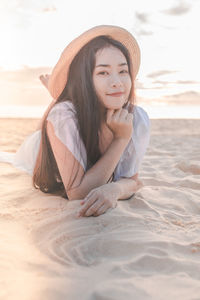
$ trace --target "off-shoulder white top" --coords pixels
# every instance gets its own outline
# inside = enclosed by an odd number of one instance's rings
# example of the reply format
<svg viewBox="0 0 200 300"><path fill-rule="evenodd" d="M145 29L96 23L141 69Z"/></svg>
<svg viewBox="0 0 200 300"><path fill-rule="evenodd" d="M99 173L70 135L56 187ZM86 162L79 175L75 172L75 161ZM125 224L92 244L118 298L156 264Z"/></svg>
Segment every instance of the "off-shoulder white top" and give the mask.
<svg viewBox="0 0 200 300"><path fill-rule="evenodd" d="M79 185L84 174L87 170L87 157L85 147L80 137L77 124L77 120L75 116L75 109L73 105L70 101L66 101L57 104L52 108L47 118L47 131L49 139L58 167L62 179L65 187L66 191ZM150 138L150 121L148 115L143 108L134 105L133 118L133 131L132 136L117 165L114 171L113 177L113 181L117 181L120 177L131 177L139 172L143 158L148 146ZM22 169L32 175L38 154L41 137L41 130L37 130L26 138L14 156L12 162L15 167ZM106 148L103 145L103 134L100 137L100 148L102 155Z"/></svg>

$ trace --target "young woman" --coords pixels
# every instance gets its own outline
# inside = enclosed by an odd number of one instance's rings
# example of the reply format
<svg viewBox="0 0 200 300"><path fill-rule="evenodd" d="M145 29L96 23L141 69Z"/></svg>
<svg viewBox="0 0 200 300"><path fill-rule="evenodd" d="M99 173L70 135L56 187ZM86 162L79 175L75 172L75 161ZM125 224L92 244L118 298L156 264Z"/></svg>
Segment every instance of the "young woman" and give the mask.
<svg viewBox="0 0 200 300"><path fill-rule="evenodd" d="M149 142L149 119L147 114L141 107L134 105L134 81L140 65L140 50L134 37L127 31L121 27L106 25L102 25L93 28L85 32L69 44L64 50L50 77L41 77L42 81L46 86L54 99L44 116L40 128L26 139L16 154L14 165L23 168L33 176L33 182L34 186L44 192L59 194L71 200L82 199L79 216L97 216L105 213L107 209L116 207L118 200L130 198L142 185L138 177L138 171Z"/></svg>

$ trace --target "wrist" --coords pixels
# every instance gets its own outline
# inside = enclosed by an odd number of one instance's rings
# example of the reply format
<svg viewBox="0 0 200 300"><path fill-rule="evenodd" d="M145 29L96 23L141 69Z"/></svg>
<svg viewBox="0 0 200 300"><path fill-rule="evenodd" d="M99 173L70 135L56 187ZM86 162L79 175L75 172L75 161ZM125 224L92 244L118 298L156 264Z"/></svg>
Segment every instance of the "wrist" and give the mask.
<svg viewBox="0 0 200 300"><path fill-rule="evenodd" d="M115 141L122 144L128 144L131 138L132 137L126 137L114 136L114 141Z"/></svg>
<svg viewBox="0 0 200 300"><path fill-rule="evenodd" d="M122 194L122 189L120 185L116 182L113 182L109 183L113 194L115 195L116 199L116 200L120 199L120 198Z"/></svg>

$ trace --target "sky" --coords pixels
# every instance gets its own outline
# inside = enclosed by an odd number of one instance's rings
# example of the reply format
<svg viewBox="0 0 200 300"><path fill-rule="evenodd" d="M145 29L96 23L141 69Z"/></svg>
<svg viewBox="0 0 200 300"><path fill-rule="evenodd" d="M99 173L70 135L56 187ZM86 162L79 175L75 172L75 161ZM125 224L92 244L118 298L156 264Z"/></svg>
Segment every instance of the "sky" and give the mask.
<svg viewBox="0 0 200 300"><path fill-rule="evenodd" d="M0 0L0 34L1 38L0 57L0 83L1 91L0 102L1 116L9 109L14 110L15 106L27 106L35 109L47 105L51 100L49 93L42 85L37 77L41 74L50 73L59 58L62 51L70 41L91 27L103 24L117 25L125 28L131 32L137 40L141 49L141 66L136 81L136 94L141 103L152 105L181 105L200 106L200 90L199 86L200 80L199 72L200 68L200 61L199 57L200 49L199 37L200 19L200 0L125 0L121 1L107 0L96 1L88 0L81 1L53 0Z"/></svg>

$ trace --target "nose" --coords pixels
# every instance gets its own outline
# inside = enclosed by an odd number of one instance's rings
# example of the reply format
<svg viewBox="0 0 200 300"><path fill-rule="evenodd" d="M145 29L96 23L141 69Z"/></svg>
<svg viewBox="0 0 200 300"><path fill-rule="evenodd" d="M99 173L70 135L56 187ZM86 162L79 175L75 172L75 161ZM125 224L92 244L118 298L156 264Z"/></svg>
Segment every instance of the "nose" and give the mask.
<svg viewBox="0 0 200 300"><path fill-rule="evenodd" d="M122 82L119 76L120 75L113 75L111 78L111 86L113 87L117 87L122 86Z"/></svg>

